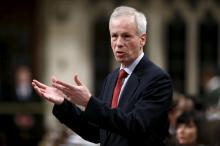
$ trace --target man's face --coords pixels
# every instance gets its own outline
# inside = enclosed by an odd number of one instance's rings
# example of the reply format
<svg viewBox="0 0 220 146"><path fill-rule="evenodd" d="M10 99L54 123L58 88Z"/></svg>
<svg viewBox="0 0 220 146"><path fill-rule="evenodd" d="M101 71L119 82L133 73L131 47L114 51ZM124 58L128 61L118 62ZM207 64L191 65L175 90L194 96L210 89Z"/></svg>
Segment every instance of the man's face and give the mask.
<svg viewBox="0 0 220 146"><path fill-rule="evenodd" d="M118 16L120 17L113 18L111 21L110 25L111 45L116 61L120 63L124 66L127 66L133 62L143 51L143 46L145 45L146 39L146 34L139 35L137 30L137 26L135 21L135 17L133 16Z"/></svg>

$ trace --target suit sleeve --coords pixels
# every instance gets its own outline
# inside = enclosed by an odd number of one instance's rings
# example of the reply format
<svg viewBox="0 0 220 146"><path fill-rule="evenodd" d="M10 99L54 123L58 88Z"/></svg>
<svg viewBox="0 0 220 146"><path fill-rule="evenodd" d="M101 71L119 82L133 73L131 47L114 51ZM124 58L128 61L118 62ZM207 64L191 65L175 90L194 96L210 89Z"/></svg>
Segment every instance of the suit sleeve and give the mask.
<svg viewBox="0 0 220 146"><path fill-rule="evenodd" d="M70 101L65 100L63 104L59 105L54 105L53 112L53 113L57 119L75 132L79 135L86 140L87 140L94 143L100 143L100 126L87 120L84 116L84 111L83 111L76 106L69 102ZM106 79L105 81L102 88L104 88L106 83ZM100 95L102 95L103 91L102 89Z"/></svg>
<svg viewBox="0 0 220 146"><path fill-rule="evenodd" d="M148 81L152 83L144 83L140 89L136 89L139 90L135 98L134 104L131 111L126 112L120 108L112 109L106 106L103 102L98 99L94 97L91 98L86 108L84 115L87 120L94 124L98 125L102 128L127 137L136 135L145 136L143 135L153 136L157 136L159 132L159 134L165 135L164 131L167 131L168 127L168 122L167 115L171 100L172 92L172 87L170 78L166 74L162 74L157 76L150 81ZM145 86L144 84L149 84Z"/></svg>
<svg viewBox="0 0 220 146"><path fill-rule="evenodd" d="M53 112L53 113L60 122L64 124L75 132L79 135L84 139L94 143L99 143L99 126L96 125L92 123L89 123L83 116L83 111L80 110L77 106L73 105L69 102L66 99L63 104L59 105L54 105Z"/></svg>

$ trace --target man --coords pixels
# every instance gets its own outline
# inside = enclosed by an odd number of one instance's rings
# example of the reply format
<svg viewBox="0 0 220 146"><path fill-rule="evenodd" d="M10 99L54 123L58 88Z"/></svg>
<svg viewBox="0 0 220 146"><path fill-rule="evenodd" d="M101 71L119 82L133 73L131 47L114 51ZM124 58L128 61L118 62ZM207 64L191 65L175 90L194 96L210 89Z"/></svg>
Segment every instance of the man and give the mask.
<svg viewBox="0 0 220 146"><path fill-rule="evenodd" d="M87 87L79 80L78 76L73 77L77 85L70 85L54 78L52 81L52 88L33 79L33 86L37 93L47 100L55 104L53 111L54 115L63 123L85 139L92 142L101 144L101 146L160 146L164 145L163 142L168 132L168 112L171 101L172 91L171 81L168 75L153 63L144 55L143 50L146 40L146 19L144 15L133 8L122 6L115 9L111 16L109 24L111 39L111 45L116 61L120 63L122 66L107 76L100 94L99 97L93 97ZM125 79L121 79L121 74L118 78L119 70L124 70L123 75ZM85 107L84 112L75 105L79 105Z"/></svg>

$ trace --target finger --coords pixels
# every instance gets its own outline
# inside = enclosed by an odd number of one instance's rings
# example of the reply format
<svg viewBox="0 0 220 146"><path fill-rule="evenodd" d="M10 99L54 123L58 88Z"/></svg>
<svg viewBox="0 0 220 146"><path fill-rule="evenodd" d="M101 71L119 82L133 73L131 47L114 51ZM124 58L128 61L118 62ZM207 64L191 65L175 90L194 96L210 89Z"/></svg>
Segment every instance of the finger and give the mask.
<svg viewBox="0 0 220 146"><path fill-rule="evenodd" d="M57 80L58 79L54 76L51 77L52 81L52 82L56 82Z"/></svg>
<svg viewBox="0 0 220 146"><path fill-rule="evenodd" d="M37 86L44 89L48 86L36 80L33 80L33 83Z"/></svg>
<svg viewBox="0 0 220 146"><path fill-rule="evenodd" d="M39 87L38 87L36 83L34 82L31 83L33 88L37 88L35 87L42 89L44 89Z"/></svg>
<svg viewBox="0 0 220 146"><path fill-rule="evenodd" d="M34 89L39 96L43 96L44 91L37 86L38 85L33 84Z"/></svg>
<svg viewBox="0 0 220 146"><path fill-rule="evenodd" d="M78 86L84 85L83 84L79 79L78 75L75 75L74 78L75 81Z"/></svg>
<svg viewBox="0 0 220 146"><path fill-rule="evenodd" d="M55 82L53 82L52 85L52 87L56 87L55 88L60 90L63 91L66 87L63 86Z"/></svg>
<svg viewBox="0 0 220 146"><path fill-rule="evenodd" d="M33 87L37 85L32 81L32 83L31 83Z"/></svg>
<svg viewBox="0 0 220 146"><path fill-rule="evenodd" d="M72 95L67 92L64 92L65 96L66 94L65 98L68 98Z"/></svg>
<svg viewBox="0 0 220 146"><path fill-rule="evenodd" d="M63 86L59 86L61 87L64 86L63 87L71 89L74 88L72 85L66 83L59 80L56 80L55 84L58 84Z"/></svg>
<svg viewBox="0 0 220 146"><path fill-rule="evenodd" d="M52 83L52 86L64 93L67 97L67 95L70 96L72 92L72 91L74 88L69 89L71 88L67 88L61 85L56 83Z"/></svg>
<svg viewBox="0 0 220 146"><path fill-rule="evenodd" d="M74 89L76 88L72 87L71 89L69 88L67 88L61 85L56 83L52 83L52 86L59 90L64 94L67 95L64 97L68 99L69 101L70 99L70 97L74 95Z"/></svg>

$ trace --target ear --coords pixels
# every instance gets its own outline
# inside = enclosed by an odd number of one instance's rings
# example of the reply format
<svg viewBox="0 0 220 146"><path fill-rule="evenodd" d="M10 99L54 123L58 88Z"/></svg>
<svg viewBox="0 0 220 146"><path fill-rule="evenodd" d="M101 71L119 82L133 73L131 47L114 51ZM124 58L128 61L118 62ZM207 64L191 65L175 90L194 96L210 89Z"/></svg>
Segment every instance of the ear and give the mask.
<svg viewBox="0 0 220 146"><path fill-rule="evenodd" d="M147 34L145 33L141 35L140 38L140 44L142 48L145 46L147 39Z"/></svg>

